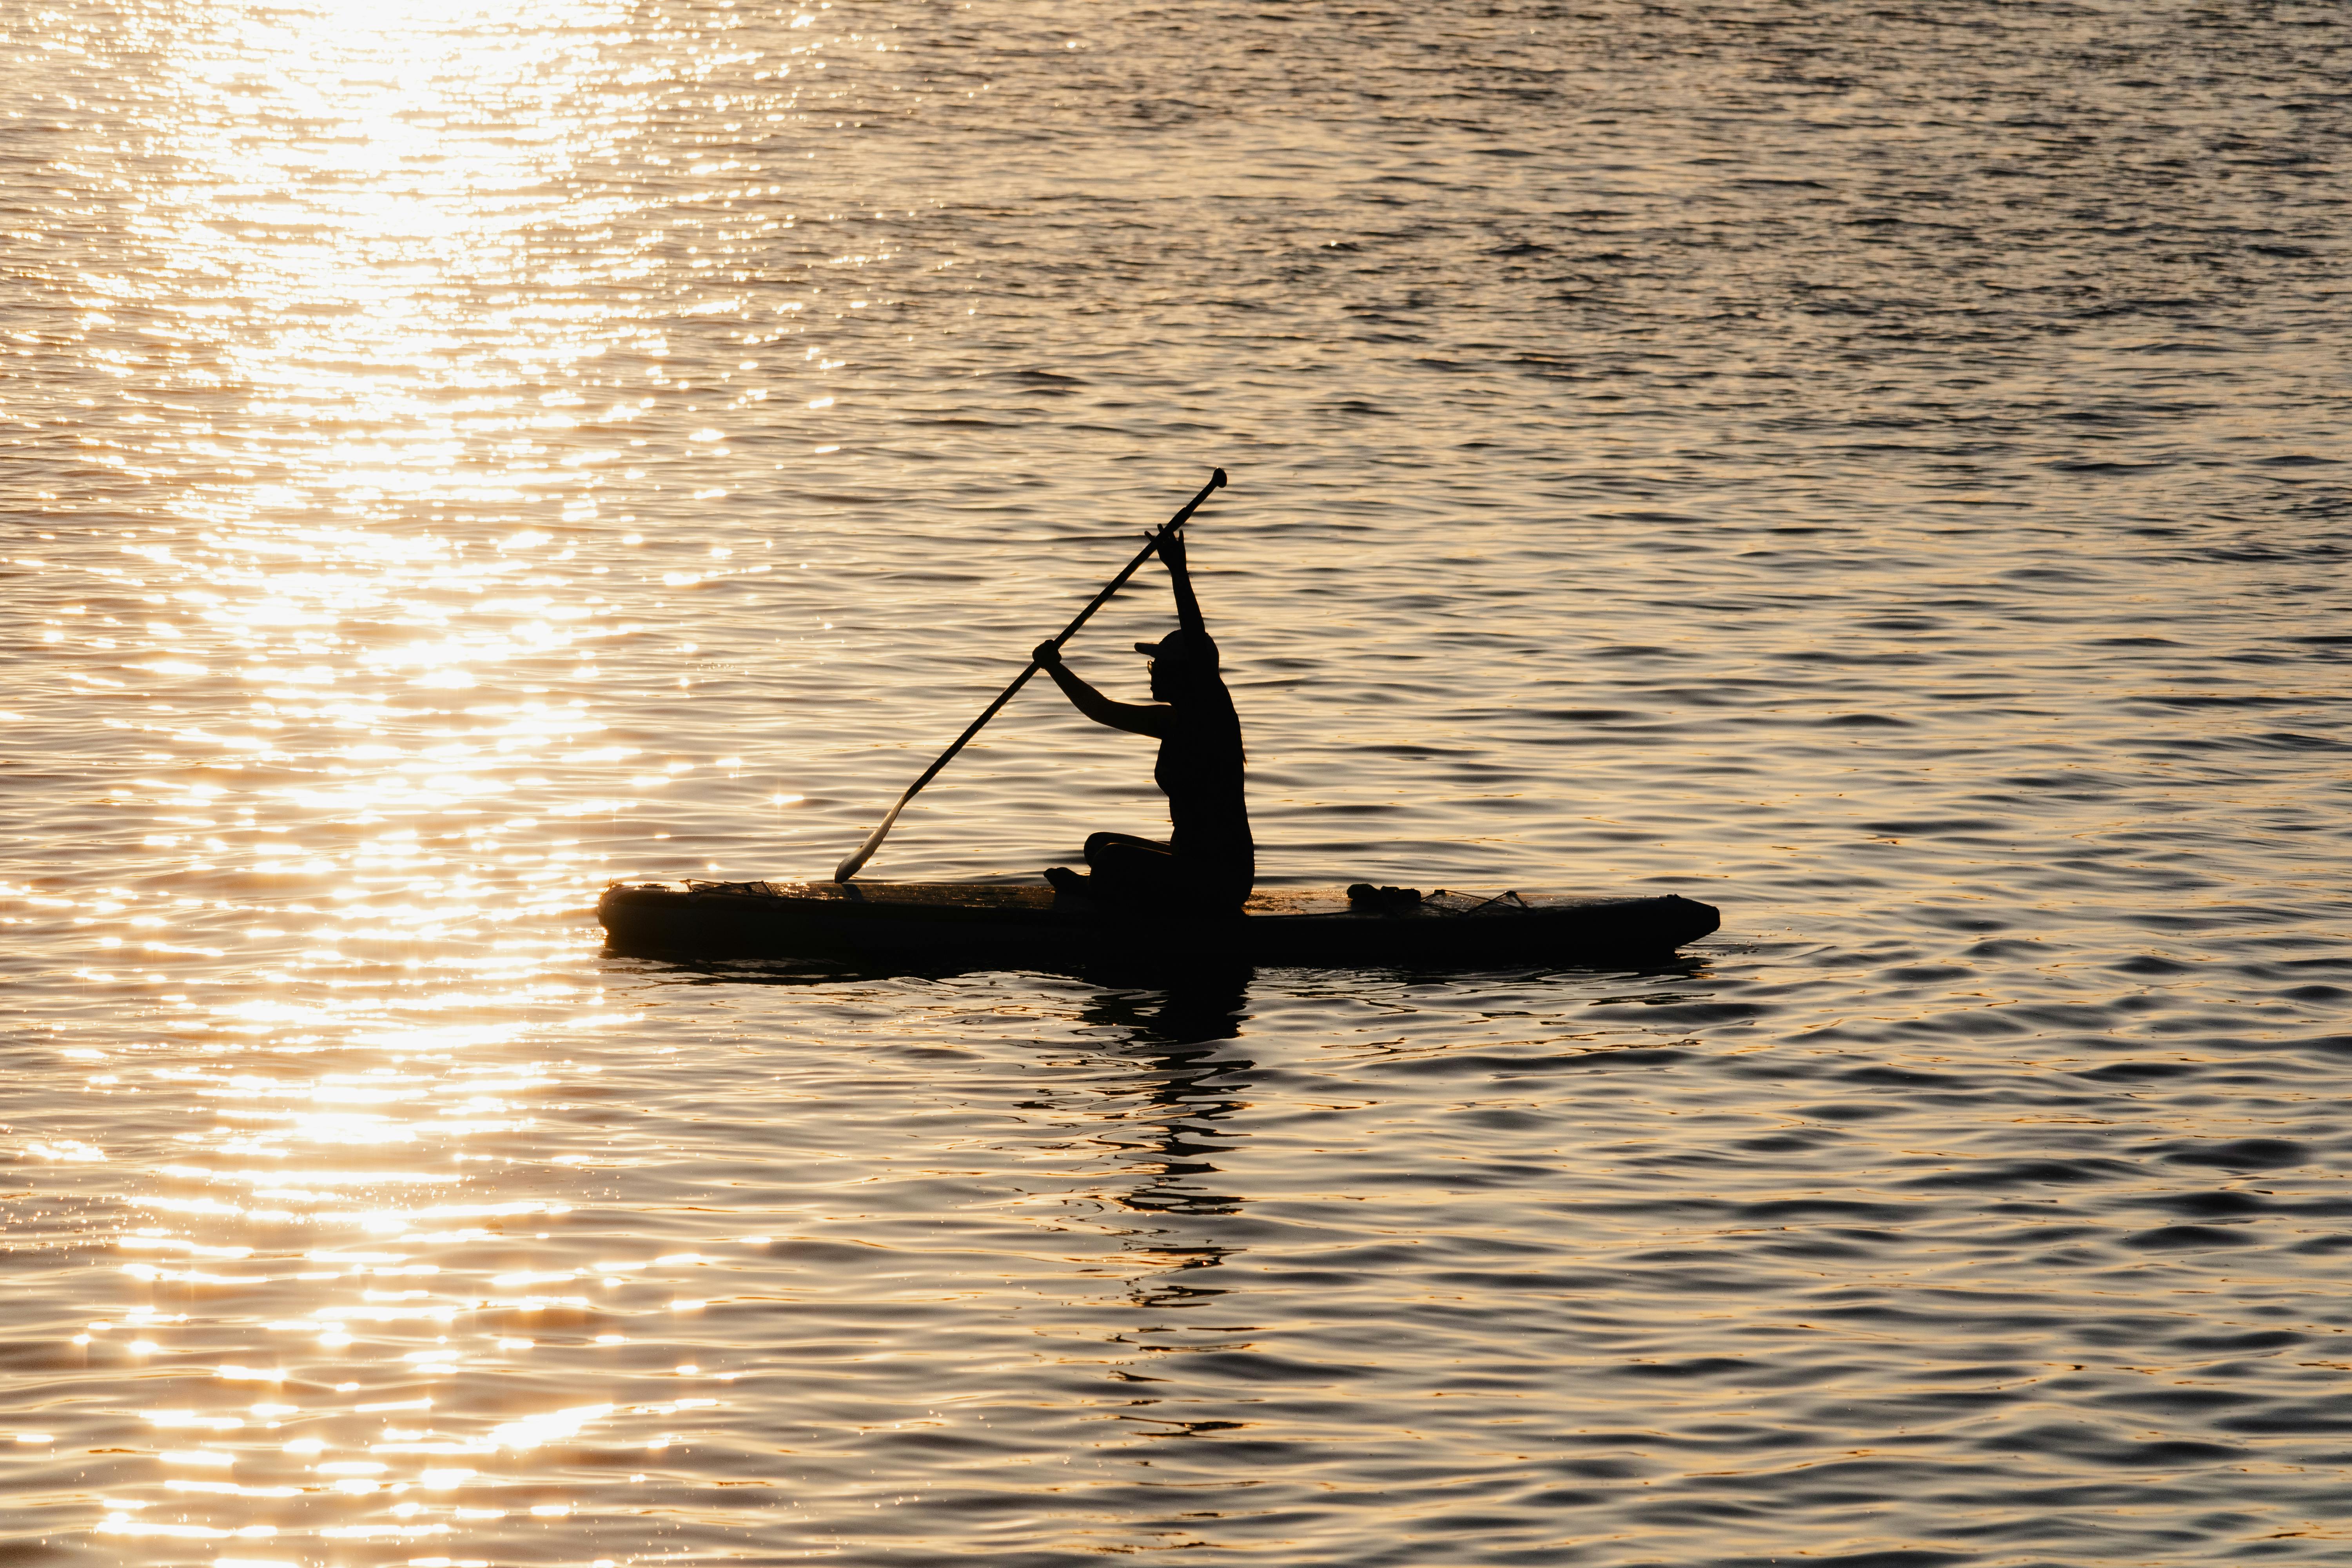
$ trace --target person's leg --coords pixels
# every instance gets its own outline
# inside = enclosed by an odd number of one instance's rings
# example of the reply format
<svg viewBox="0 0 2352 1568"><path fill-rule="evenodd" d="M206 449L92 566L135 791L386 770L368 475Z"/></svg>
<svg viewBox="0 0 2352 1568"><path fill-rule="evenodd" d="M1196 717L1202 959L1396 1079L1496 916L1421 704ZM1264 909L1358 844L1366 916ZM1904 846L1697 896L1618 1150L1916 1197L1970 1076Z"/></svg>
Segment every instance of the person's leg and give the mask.
<svg viewBox="0 0 2352 1568"><path fill-rule="evenodd" d="M1163 901L1175 890L1177 863L1168 844L1125 834L1104 832L1090 835L1085 845L1085 857L1094 874L1091 879L1097 896L1132 901Z"/></svg>
<svg viewBox="0 0 2352 1568"><path fill-rule="evenodd" d="M1121 833L1097 832L1087 837L1083 852L1089 865L1098 869L1103 868L1105 857L1115 862L1122 862L1137 855L1160 860L1173 860L1173 852L1170 843Z"/></svg>
<svg viewBox="0 0 2352 1568"><path fill-rule="evenodd" d="M1099 831L1087 838L1083 853L1093 876L1083 875L1063 867L1048 868L1043 875L1060 894L1126 900L1163 898L1172 874L1173 858L1169 844L1124 834Z"/></svg>
<svg viewBox="0 0 2352 1568"><path fill-rule="evenodd" d="M1099 832L1088 837L1083 852L1093 875L1083 877L1064 868L1048 868L1045 877L1060 893L1088 896L1110 902L1149 906L1164 914L1230 915L1239 910L1251 887L1251 868L1198 864L1180 859L1168 843L1119 833Z"/></svg>

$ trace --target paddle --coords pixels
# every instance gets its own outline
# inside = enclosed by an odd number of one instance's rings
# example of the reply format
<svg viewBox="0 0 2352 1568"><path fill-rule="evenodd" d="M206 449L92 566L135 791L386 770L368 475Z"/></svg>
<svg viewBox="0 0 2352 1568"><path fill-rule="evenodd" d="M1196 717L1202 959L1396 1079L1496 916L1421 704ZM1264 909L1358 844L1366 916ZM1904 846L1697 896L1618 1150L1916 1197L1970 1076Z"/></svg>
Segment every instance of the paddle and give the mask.
<svg viewBox="0 0 2352 1568"><path fill-rule="evenodd" d="M843 883L852 879L876 852L908 803L1013 697L1039 668L1034 659L906 791L865 841L837 866L833 880ZM1216 468L1208 483L1160 530L1150 536L1144 548L1085 607L1051 644L1057 648L1076 632L1153 553L1167 536L1181 527L1210 495L1227 483L1224 470Z"/></svg>

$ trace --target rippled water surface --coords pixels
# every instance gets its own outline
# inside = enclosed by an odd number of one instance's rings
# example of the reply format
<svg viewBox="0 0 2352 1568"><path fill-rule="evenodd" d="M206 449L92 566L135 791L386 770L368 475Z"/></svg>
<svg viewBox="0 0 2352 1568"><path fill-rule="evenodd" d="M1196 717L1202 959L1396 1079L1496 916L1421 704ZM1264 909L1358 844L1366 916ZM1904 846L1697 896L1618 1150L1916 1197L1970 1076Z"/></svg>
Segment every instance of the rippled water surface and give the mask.
<svg viewBox="0 0 2352 1568"><path fill-rule="evenodd" d="M6 1561L350 1568L707 1562L1994 1565L2352 1561L2347 658L2345 14L2333 5L1396 5L1286 8L733 0L62 0L0 7L0 601L7 1250L0 1445ZM1645 972L817 974L608 957L588 908L608 879L817 876L1155 524L1223 464L1192 550L1247 728L1265 881L1680 892L1722 908L1719 934ZM907 815L869 876L1030 878L1094 828L1151 829L1150 751L1032 689ZM1170 624L1156 567L1071 645L1076 668L1139 697L1130 642Z"/></svg>

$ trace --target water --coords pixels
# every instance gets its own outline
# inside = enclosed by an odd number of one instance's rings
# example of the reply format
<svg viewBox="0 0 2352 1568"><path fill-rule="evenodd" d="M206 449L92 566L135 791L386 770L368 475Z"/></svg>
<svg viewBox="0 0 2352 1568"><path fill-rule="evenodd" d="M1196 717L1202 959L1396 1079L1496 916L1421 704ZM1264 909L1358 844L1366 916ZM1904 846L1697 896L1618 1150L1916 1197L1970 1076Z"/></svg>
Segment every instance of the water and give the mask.
<svg viewBox="0 0 2352 1568"><path fill-rule="evenodd" d="M2346 1306L2347 471L2342 465L2344 17L2335 7L1361 6L1350 10L386 0L344 5L62 2L6 11L0 77L6 645L7 1332L0 1426L11 1561L316 1566L693 1562L1836 1564L2343 1563L2352 1310ZM1723 931L1657 970L1451 975L1276 971L1154 984L1021 972L826 980L606 958L586 908L608 879L817 875L1213 464L1233 472L1192 547L1246 725L1265 880L1678 891L1721 906ZM1093 728L1028 692L902 821L872 876L1028 878L1097 827L1151 827L1149 744ZM1150 575L1073 644L1073 665L1126 696L1169 606Z"/></svg>

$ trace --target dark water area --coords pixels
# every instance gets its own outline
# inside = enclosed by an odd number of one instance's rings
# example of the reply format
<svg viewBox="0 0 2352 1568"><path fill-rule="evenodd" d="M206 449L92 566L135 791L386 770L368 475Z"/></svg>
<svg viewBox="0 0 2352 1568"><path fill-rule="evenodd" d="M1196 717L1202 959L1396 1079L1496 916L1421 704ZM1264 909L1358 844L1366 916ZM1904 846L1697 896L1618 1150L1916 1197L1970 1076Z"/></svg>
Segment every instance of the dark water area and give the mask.
<svg viewBox="0 0 2352 1568"><path fill-rule="evenodd" d="M1 1016L5 1016L0 1551L12 1563L344 1568L706 1563L2025 1566L2352 1561L2352 1251L2347 542L2345 13L2330 5L1368 5L1349 8L397 0L346 5L66 3L0 9ZM1719 933L1646 969L830 974L609 955L588 909L608 880L817 877L1215 464L1232 472L1191 549L1245 728L1263 882L1679 893L1723 910ZM869 877L1030 879L1096 829L1153 830L1150 752L1027 691L903 818ZM1129 700L1170 605L1149 574L1070 645L1073 668Z"/></svg>

